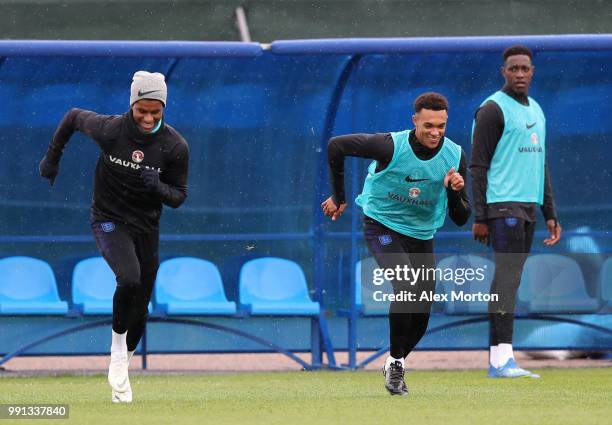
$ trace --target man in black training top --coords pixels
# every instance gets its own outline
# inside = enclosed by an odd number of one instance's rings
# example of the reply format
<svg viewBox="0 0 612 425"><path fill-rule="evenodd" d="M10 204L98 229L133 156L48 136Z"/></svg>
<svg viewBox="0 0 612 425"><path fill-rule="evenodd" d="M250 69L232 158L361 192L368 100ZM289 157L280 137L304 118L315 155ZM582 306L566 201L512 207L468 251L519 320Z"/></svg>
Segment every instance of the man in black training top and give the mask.
<svg viewBox="0 0 612 425"><path fill-rule="evenodd" d="M48 179L52 186L59 170L59 164L64 148L75 131L83 132L98 144L101 151L95 171L93 202L91 209L91 224L97 247L115 274L117 285L113 299L112 338L108 381L112 388L112 402L132 402L132 393L128 375L129 362L143 334L148 312L148 307L158 267L159 221L163 204L177 209L187 198L187 180L189 151L187 143L177 131L165 123L163 118L167 94L165 78L162 74L139 71L134 74L131 90L129 111L122 115L110 116L80 109L71 109L60 122L47 151L39 166L41 176Z"/></svg>
<svg viewBox="0 0 612 425"><path fill-rule="evenodd" d="M531 50L523 46L514 46L504 50L501 70L505 83L501 90L488 97L476 112L473 130L471 169L473 180L473 195L475 208L474 239L486 244L491 243L495 254L496 267L491 289L491 294L498 294L499 300L489 302L490 340L490 358L488 376L495 378L540 377L517 366L514 358L512 344L515 300L524 264L530 251L535 228L537 205L541 208L550 236L543 241L548 247L556 244L561 236L561 228L558 222L550 177L546 160L545 119L543 111L535 100L527 95L534 71Z"/></svg>
<svg viewBox="0 0 612 425"><path fill-rule="evenodd" d="M432 270L435 266L433 250L433 235L443 225L448 208L452 220L458 225L465 225L471 212L464 186L466 171L466 156L459 145L444 137L448 116L448 102L444 96L431 92L420 95L414 102L413 129L394 133L344 135L332 138L328 145L328 157L333 195L321 204L325 214L336 221L347 207L344 188L344 160L346 155L374 159L369 168L362 192L356 200L364 212L364 235L369 249L381 269L394 269L406 266L416 269ZM428 272L411 285L397 276L391 280L395 294L410 292L416 295L417 303L392 300L389 313L390 351L383 368L386 389L393 395L408 395L408 390L404 380L404 359L415 347L426 331L433 299L419 301L421 294L435 291L435 276Z"/></svg>

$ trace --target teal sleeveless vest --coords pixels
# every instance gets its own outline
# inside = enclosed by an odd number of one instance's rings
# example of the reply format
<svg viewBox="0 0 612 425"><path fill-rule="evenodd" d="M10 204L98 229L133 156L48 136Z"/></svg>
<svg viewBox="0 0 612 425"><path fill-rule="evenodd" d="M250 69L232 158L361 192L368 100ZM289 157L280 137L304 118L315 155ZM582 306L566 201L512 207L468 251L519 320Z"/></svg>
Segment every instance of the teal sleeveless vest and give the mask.
<svg viewBox="0 0 612 425"><path fill-rule="evenodd" d="M481 106L488 101L494 101L501 109L504 116L504 130L493 156L487 175L488 180L486 198L488 204L502 202L522 202L542 204L544 195L545 153L545 138L546 134L544 113L538 103L529 97L529 106L522 105L504 92L498 91L486 99Z"/></svg>
<svg viewBox="0 0 612 425"><path fill-rule="evenodd" d="M423 240L432 239L437 229L443 225L445 219L447 206L447 196L443 181L447 172L453 167L458 171L461 155L461 147L445 137L441 150L432 159L425 161L421 160L414 154L408 139L410 131L391 133L394 143L394 151L392 159L385 169L376 173L376 161L372 162L368 168L368 174L365 180L362 192L356 199L356 203L362 207L364 214L378 221L387 227L401 234Z"/></svg>

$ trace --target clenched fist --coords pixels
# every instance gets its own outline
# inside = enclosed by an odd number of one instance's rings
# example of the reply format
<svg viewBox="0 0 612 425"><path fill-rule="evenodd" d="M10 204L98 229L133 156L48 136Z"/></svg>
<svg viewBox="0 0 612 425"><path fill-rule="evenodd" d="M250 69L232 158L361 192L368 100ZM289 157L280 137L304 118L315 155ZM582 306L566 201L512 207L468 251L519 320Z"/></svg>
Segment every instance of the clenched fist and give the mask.
<svg viewBox="0 0 612 425"><path fill-rule="evenodd" d="M450 186L453 191L460 191L465 186L464 180L460 173L456 172L454 167L451 168L446 175L444 179L444 186L448 188L450 184Z"/></svg>

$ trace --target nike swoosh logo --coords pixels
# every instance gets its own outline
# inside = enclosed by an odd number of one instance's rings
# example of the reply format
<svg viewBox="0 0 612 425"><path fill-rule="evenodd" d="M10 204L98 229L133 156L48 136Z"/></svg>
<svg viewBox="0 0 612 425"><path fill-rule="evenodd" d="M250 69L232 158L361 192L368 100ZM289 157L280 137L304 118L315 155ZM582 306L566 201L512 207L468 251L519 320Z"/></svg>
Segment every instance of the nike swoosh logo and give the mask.
<svg viewBox="0 0 612 425"><path fill-rule="evenodd" d="M416 182L430 180L428 179L413 179L409 176L408 175L405 179L406 182Z"/></svg>
<svg viewBox="0 0 612 425"><path fill-rule="evenodd" d="M530 129L536 125L535 121L533 124L526 124L526 128L529 129Z"/></svg>
<svg viewBox="0 0 612 425"><path fill-rule="evenodd" d="M159 91L160 90L154 90L145 92L141 92L140 89L137 94L139 97Z"/></svg>

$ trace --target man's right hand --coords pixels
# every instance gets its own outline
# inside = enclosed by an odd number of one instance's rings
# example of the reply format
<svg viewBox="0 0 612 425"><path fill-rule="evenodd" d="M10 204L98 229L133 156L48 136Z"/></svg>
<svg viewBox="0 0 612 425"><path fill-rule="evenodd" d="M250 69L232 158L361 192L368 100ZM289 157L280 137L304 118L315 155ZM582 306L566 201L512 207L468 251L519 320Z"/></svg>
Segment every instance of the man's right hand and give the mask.
<svg viewBox="0 0 612 425"><path fill-rule="evenodd" d="M488 245L489 241L489 229L487 224L483 223L474 223L472 229L474 239L484 244Z"/></svg>
<svg viewBox="0 0 612 425"><path fill-rule="evenodd" d="M51 186L53 186L56 177L57 177L59 170L59 162L49 159L47 155L45 155L39 164L39 170L41 177L45 178L49 180Z"/></svg>
<svg viewBox="0 0 612 425"><path fill-rule="evenodd" d="M323 211L326 216L330 217L334 221L342 215L347 206L346 202L339 205L337 207L331 196L327 199L321 205Z"/></svg>

